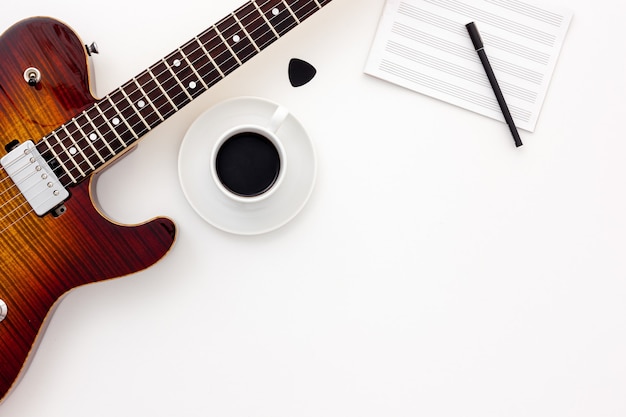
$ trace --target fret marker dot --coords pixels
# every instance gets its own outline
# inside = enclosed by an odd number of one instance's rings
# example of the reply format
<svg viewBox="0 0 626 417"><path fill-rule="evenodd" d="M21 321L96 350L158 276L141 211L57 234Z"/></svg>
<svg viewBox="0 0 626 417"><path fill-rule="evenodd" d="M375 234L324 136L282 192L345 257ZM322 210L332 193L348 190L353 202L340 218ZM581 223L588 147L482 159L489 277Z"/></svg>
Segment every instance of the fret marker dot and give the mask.
<svg viewBox="0 0 626 417"><path fill-rule="evenodd" d="M189 84L189 88L191 89L195 89L197 85L197 83L193 81L192 80Z"/></svg>
<svg viewBox="0 0 626 417"><path fill-rule="evenodd" d="M280 14L280 10L278 8L274 8L272 11L272 13L274 16L278 16Z"/></svg>
<svg viewBox="0 0 626 417"><path fill-rule="evenodd" d="M69 147L69 152L71 155L75 155L77 153L77 149L75 147L71 147L70 149Z"/></svg>
<svg viewBox="0 0 626 417"><path fill-rule="evenodd" d="M146 103L142 100L141 100L139 101L138 101L137 105L140 109L141 108L145 107Z"/></svg>
<svg viewBox="0 0 626 417"><path fill-rule="evenodd" d="M176 58L173 62L173 64L175 67L179 67L181 65L181 61L177 59Z"/></svg>
<svg viewBox="0 0 626 417"><path fill-rule="evenodd" d="M94 133L92 133L89 135L89 139L92 141L93 141L97 140L98 136Z"/></svg>
<svg viewBox="0 0 626 417"><path fill-rule="evenodd" d="M113 125L117 125L116 126L120 124L120 119L116 117L117 118L113 118L112 121Z"/></svg>
<svg viewBox="0 0 626 417"><path fill-rule="evenodd" d="M232 39L235 43L239 42L241 39L239 35L234 35Z"/></svg>

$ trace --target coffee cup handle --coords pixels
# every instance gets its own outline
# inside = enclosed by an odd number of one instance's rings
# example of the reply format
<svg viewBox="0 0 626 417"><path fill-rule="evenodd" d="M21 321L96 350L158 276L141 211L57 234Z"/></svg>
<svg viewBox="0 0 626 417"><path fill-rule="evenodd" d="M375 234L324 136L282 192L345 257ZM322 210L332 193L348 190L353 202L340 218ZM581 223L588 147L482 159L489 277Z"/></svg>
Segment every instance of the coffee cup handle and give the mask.
<svg viewBox="0 0 626 417"><path fill-rule="evenodd" d="M276 133L283 123L289 114L289 112L286 108L282 106L278 106L271 118L270 123L268 128L272 133Z"/></svg>

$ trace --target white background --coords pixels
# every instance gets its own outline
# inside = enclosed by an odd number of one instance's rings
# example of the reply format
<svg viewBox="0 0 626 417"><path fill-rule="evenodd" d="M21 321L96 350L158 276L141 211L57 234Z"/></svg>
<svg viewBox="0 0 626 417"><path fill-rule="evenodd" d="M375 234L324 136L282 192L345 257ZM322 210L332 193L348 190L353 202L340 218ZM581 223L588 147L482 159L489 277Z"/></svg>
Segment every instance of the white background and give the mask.
<svg viewBox="0 0 626 417"><path fill-rule="evenodd" d="M626 105L626 5L616 0L562 2L576 12L535 133L521 132L525 147L515 149L506 125L364 75L362 71L384 0L336 0L146 137L137 150L103 173L96 188L102 207L116 222L136 223L158 215L172 217L179 226L179 239L170 254L154 267L129 277L73 290L61 303L23 380L0 407L0 415L13 417L182 416L446 416L582 416L623 417L626 413L626 147L624 124ZM318 151L317 187L305 209L287 226L263 236L245 237L223 233L200 219L186 202L177 178L177 153L187 127L201 112L224 99L247 95L266 97L287 106L306 128ZM71 25L86 43L96 40L102 52L94 60L98 93L109 92L240 5L241 0L110 0L103 2L29 0L4 4L0 18L0 28L31 15L51 15ZM315 64L319 73L311 83L297 89L290 87L285 69L293 56Z"/></svg>

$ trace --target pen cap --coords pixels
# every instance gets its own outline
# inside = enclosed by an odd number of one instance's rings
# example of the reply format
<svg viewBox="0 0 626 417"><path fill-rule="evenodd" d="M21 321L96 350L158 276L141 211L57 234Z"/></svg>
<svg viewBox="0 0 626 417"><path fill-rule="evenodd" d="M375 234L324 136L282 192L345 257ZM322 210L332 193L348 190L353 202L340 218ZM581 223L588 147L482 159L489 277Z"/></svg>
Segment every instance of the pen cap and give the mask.
<svg viewBox="0 0 626 417"><path fill-rule="evenodd" d="M467 24L466 23L466 27L475 49L478 50L482 48L483 48L483 43L480 34L476 25L474 22L471 22Z"/></svg>

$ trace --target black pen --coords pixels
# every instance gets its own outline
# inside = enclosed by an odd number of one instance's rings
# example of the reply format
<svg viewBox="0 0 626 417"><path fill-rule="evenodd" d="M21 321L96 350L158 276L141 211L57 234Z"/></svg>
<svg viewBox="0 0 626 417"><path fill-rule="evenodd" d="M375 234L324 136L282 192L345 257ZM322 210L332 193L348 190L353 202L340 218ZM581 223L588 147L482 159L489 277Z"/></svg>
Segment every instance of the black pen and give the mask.
<svg viewBox="0 0 626 417"><path fill-rule="evenodd" d="M506 122L508 125L515 142L516 147L522 146L522 142L514 122L492 69L485 51L480 34L474 22L471 22L465 25L477 53L480 59L502 112Z"/></svg>

